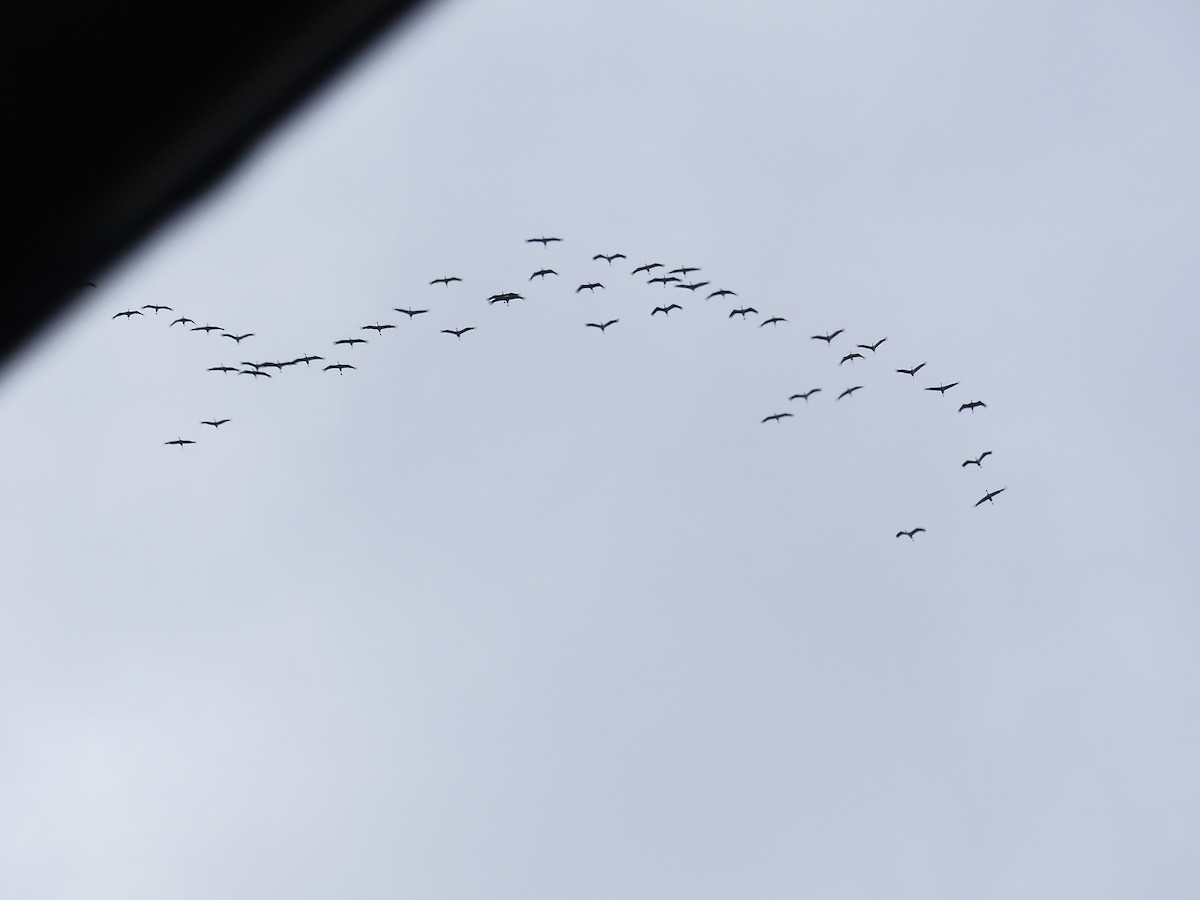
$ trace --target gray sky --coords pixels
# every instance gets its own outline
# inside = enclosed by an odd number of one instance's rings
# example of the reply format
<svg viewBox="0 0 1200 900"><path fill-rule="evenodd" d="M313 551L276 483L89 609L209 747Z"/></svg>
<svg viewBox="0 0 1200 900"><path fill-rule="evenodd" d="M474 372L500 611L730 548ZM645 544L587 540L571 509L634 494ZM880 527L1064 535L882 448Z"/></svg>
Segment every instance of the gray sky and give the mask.
<svg viewBox="0 0 1200 900"><path fill-rule="evenodd" d="M1200 881L1200 757L1196 370L1190 351L1200 273L1197 11L1176 3L843 4L493 3L464 0L433 6L277 132L237 174L119 266L0 382L4 571L0 631L0 895L17 897L860 898L1192 898ZM297 366L269 380L207 372L208 366L310 354L359 366L343 375ZM646 262L701 266L699 293L646 285L629 270ZM241 344L167 325L173 314L111 319L146 303L254 336ZM731 299L702 299L717 286L785 324L730 320ZM853 345L887 336L876 355L838 366ZM527 295L507 308L484 299L506 289ZM665 319L648 311L666 299L686 307ZM345 351L330 342L354 334L371 343ZM543 233L565 239L545 249L524 240ZM845 327L830 348L808 336ZM920 388L958 380L943 398ZM396 306L432 310L409 323ZM439 329L474 324L460 342ZM584 322L621 319L603 335ZM990 448L981 470L959 464ZM593 253L624 252L611 269ZM893 371L925 361L915 380ZM528 281L545 264L561 277Z"/></svg>

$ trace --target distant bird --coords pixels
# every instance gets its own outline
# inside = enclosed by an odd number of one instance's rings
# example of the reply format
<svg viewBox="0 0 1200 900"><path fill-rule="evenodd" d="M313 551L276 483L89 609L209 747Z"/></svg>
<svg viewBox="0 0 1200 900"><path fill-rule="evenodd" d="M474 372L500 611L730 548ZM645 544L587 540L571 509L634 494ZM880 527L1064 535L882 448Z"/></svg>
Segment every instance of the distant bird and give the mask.
<svg viewBox="0 0 1200 900"><path fill-rule="evenodd" d="M897 532L896 537L907 536L912 540L915 534L924 532L927 530L921 526L907 531L901 531Z"/></svg>
<svg viewBox="0 0 1200 900"><path fill-rule="evenodd" d="M456 329L442 329L441 333L453 334L456 338L461 339L462 335L472 330L475 330L475 326L468 326Z"/></svg>
<svg viewBox="0 0 1200 900"><path fill-rule="evenodd" d="M165 442L163 443L166 445L177 445L182 448L184 445L193 444L196 442L192 440L186 440L181 438L177 438L177 439Z"/></svg>
<svg viewBox="0 0 1200 900"><path fill-rule="evenodd" d="M841 328L825 335L814 335L810 337L813 339L823 340L828 344L845 330Z"/></svg>
<svg viewBox="0 0 1200 900"><path fill-rule="evenodd" d="M771 421L779 421L786 417L791 417L794 415L789 412L782 412L769 415L763 418L760 422L765 423Z"/></svg>
<svg viewBox="0 0 1200 900"><path fill-rule="evenodd" d="M334 341L333 344L336 345L344 344L352 348L359 343L368 343L367 339L351 337Z"/></svg>
<svg viewBox="0 0 1200 900"><path fill-rule="evenodd" d="M699 288L709 285L709 281L702 281L704 282L682 283L675 284L676 288L692 290L693 292Z"/></svg>
<svg viewBox="0 0 1200 900"><path fill-rule="evenodd" d="M593 256L593 260L598 260L603 259L607 261L610 266L615 259L627 259L626 255L622 253L606 254L601 253Z"/></svg>
<svg viewBox="0 0 1200 900"><path fill-rule="evenodd" d="M915 377L915 374L927 364L923 361L922 363L911 368L900 368L896 370L897 373L908 374Z"/></svg>
<svg viewBox="0 0 1200 900"><path fill-rule="evenodd" d="M965 403L960 406L958 411L969 410L973 412L977 408L981 407L986 408L986 404L982 401L977 400Z"/></svg>
<svg viewBox="0 0 1200 900"><path fill-rule="evenodd" d="M858 344L857 347L863 349L867 349L874 352L888 339L885 337L872 344Z"/></svg>
<svg viewBox="0 0 1200 900"><path fill-rule="evenodd" d="M843 364L848 361L852 361L856 359L862 359L865 357L861 354L856 352L852 352L847 354L839 361L839 365Z"/></svg>
<svg viewBox="0 0 1200 900"><path fill-rule="evenodd" d="M236 367L222 365L218 366L210 367L206 370L211 371L218 371L223 373L236 372L238 371Z"/></svg>
<svg viewBox="0 0 1200 900"><path fill-rule="evenodd" d="M594 292L594 289L599 288L603 289L604 285L597 282L582 284L576 288L575 293L578 293L587 288L590 292Z"/></svg>
<svg viewBox="0 0 1200 900"><path fill-rule="evenodd" d="M697 267L689 267L686 266L671 270L670 269L668 274L676 274L685 277L690 273L701 270Z"/></svg>
<svg viewBox="0 0 1200 900"><path fill-rule="evenodd" d="M951 383L935 386L926 387L925 390L930 391L936 391L944 395L945 392L958 384L956 381L955 383Z"/></svg>
<svg viewBox="0 0 1200 900"><path fill-rule="evenodd" d="M648 284L659 283L665 287L668 283L679 282L681 279L677 276L656 276L651 278L647 282Z"/></svg>
<svg viewBox="0 0 1200 900"><path fill-rule="evenodd" d="M259 364L259 367L264 368L271 367L276 369L281 372L285 364L285 363L278 361L265 361Z"/></svg>
<svg viewBox="0 0 1200 900"><path fill-rule="evenodd" d="M170 311L172 308L168 306L163 305L149 304L145 304L141 309L150 309L154 311L157 316L159 311L166 310Z"/></svg>
<svg viewBox="0 0 1200 900"><path fill-rule="evenodd" d="M852 396L854 392L862 388L864 386L860 385L856 386L850 387L845 390L838 396L837 401L847 396Z"/></svg>
<svg viewBox="0 0 1200 900"><path fill-rule="evenodd" d="M528 243L541 243L544 247L553 242L560 242L562 239L558 237L546 237L541 237L533 238L525 240Z"/></svg>
<svg viewBox="0 0 1200 900"><path fill-rule="evenodd" d="M292 361L293 364L304 362L308 367L312 361L324 361L324 357L313 355L305 355Z"/></svg>
<svg viewBox="0 0 1200 900"><path fill-rule="evenodd" d="M988 490L984 496L973 505L977 507L986 501L994 504L993 498L1006 489L1007 488L1001 488L994 491Z"/></svg>
<svg viewBox="0 0 1200 900"><path fill-rule="evenodd" d="M610 326L619 322L619 319L613 319L600 323L586 323L586 327L591 327L599 329L602 333Z"/></svg>
<svg viewBox="0 0 1200 900"><path fill-rule="evenodd" d="M750 313L758 314L758 311L752 307L743 307L741 308L735 309L730 312L728 317L732 318L734 315L741 315L744 321L746 315Z"/></svg>
<svg viewBox="0 0 1200 900"><path fill-rule="evenodd" d="M532 274L529 280L539 277L543 278L547 275L559 275L555 270L548 268L542 268Z"/></svg>
<svg viewBox="0 0 1200 900"><path fill-rule="evenodd" d="M497 302L504 302L507 306L513 299L524 299L524 297L518 293L508 292L496 294L488 298L489 305L495 304Z"/></svg>
<svg viewBox="0 0 1200 900"><path fill-rule="evenodd" d="M238 345L244 339L254 335L254 333L247 333L239 335L231 334L233 333L224 332L222 336L233 339Z"/></svg>
<svg viewBox="0 0 1200 900"><path fill-rule="evenodd" d="M992 454L992 451L988 450L983 452L977 458L965 460L961 465L963 467L970 465L974 465L981 467L983 459Z"/></svg>
<svg viewBox="0 0 1200 900"><path fill-rule="evenodd" d="M239 374L249 374L257 377L259 376L271 378L272 377L270 373L261 371L258 369L244 369L239 372Z"/></svg>
<svg viewBox="0 0 1200 900"><path fill-rule="evenodd" d="M711 299L715 297L732 296L736 296L736 292L726 289L720 289L710 293L705 299Z"/></svg>
<svg viewBox="0 0 1200 900"><path fill-rule="evenodd" d="M787 322L786 318L779 316L773 316L760 323L760 327L763 327L767 325L777 326L778 323Z"/></svg>
<svg viewBox="0 0 1200 900"><path fill-rule="evenodd" d="M248 361L241 361L240 363L241 365L251 367L255 369L259 369L263 367L266 363L260 363Z"/></svg>
<svg viewBox="0 0 1200 900"><path fill-rule="evenodd" d="M134 315L145 315L139 310L127 310L116 313L111 317L114 319L120 317L130 318Z"/></svg>
<svg viewBox="0 0 1200 900"><path fill-rule="evenodd" d="M361 326L361 330L374 330L381 335L383 330L396 328L394 324L381 324L377 323L372 325Z"/></svg>
<svg viewBox="0 0 1200 900"><path fill-rule="evenodd" d="M195 324L195 321L187 317L180 317L171 322L169 326L173 326L177 324Z"/></svg>
<svg viewBox="0 0 1200 900"><path fill-rule="evenodd" d="M679 304L672 303L666 306L659 306L654 308L651 314L652 316L660 312L669 316L670 311L673 309L683 309Z"/></svg>
<svg viewBox="0 0 1200 900"><path fill-rule="evenodd" d="M635 275L642 272L649 273L654 269L663 267L663 263L652 263L640 266L634 269L631 274Z"/></svg>
<svg viewBox="0 0 1200 900"><path fill-rule="evenodd" d="M427 313L429 309L417 309L393 308L397 311L407 315L410 320L414 317L421 314Z"/></svg>
<svg viewBox="0 0 1200 900"><path fill-rule="evenodd" d="M794 394L789 397L789 400L794 400L800 398L804 399L807 402L810 396L815 393L821 391L821 388L817 387L818 388L812 388L805 392Z"/></svg>
<svg viewBox="0 0 1200 900"><path fill-rule="evenodd" d="M340 375L344 369L355 369L356 367L350 364L346 364L339 362L338 362L325 366L323 371L337 370Z"/></svg>
<svg viewBox="0 0 1200 900"><path fill-rule="evenodd" d="M273 364L281 370L285 367L296 365L302 360L299 359L291 359L293 360L280 361Z"/></svg>
<svg viewBox="0 0 1200 900"><path fill-rule="evenodd" d="M189 329L195 331L202 331L207 333L214 331L224 331L220 326L204 325L206 326L197 326Z"/></svg>
<svg viewBox="0 0 1200 900"><path fill-rule="evenodd" d="M200 423L202 424L209 425L215 428L219 428L219 426L230 421L231 420L227 418L217 420L205 420Z"/></svg>
<svg viewBox="0 0 1200 900"><path fill-rule="evenodd" d="M463 278L456 276L450 276L446 277L442 277L431 280L430 285L437 284L442 284L447 286L453 282L461 282Z"/></svg>

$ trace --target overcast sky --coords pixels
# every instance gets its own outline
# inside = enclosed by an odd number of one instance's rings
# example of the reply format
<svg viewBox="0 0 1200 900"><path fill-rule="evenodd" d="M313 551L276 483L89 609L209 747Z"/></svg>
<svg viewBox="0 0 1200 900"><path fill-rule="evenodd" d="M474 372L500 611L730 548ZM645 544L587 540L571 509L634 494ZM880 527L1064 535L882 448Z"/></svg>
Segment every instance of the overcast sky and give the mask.
<svg viewBox="0 0 1200 900"><path fill-rule="evenodd" d="M3 576L0 609L0 896L28 898L976 898L1192 898L1200 885L1200 661L1197 371L1191 349L1200 279L1200 15L1189 3L710 3L436 3L387 39L277 132L233 176L112 270L0 380ZM699 266L697 291L646 284L636 265ZM263 379L207 368L323 355ZM242 342L167 324L179 315L253 337Z"/></svg>

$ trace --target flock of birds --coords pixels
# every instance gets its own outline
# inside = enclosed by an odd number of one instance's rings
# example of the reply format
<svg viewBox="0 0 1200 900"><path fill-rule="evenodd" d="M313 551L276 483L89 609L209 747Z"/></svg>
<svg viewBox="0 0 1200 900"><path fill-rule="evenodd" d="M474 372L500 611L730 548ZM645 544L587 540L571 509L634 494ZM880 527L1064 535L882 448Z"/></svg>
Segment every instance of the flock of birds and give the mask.
<svg viewBox="0 0 1200 900"><path fill-rule="evenodd" d="M679 266L669 270L665 263L653 262L636 265L627 277L645 276L645 284L688 291L688 296L703 296L705 302L737 297L737 292L724 287L717 288L697 274L702 270L695 266ZM210 372L251 376L253 380L273 377L292 367L324 363L322 370L339 374L358 368L352 364L309 353L287 359L261 360L244 359L236 365L222 363L208 367ZM242 342L255 337L255 332L239 332L208 323L202 325L184 314L170 320L169 328L178 326L208 335L215 333L240 349ZM838 360L839 368L867 358L862 350L875 356L888 338L882 337L870 342L858 343ZM175 312L169 305L147 304L140 309L123 309L111 317L124 320ZM520 292L504 291L485 297L489 307L527 299ZM392 308L409 322L433 312L432 305ZM651 318L684 310L683 304L672 302L654 304L649 313ZM743 319L761 314L755 307L734 303L726 317ZM331 346L351 349L370 340L357 334L332 340ZM584 322L584 327L604 333L621 322L620 317ZM458 275L443 275L429 280L429 287L450 288L464 281ZM591 262L604 262L611 270L615 262L629 260L625 253L595 253ZM555 268L540 266L528 276L530 282L562 277ZM395 323L378 321L360 326L359 331L373 331L378 336L398 327ZM441 328L439 332L460 339L476 329L475 324ZM846 329L840 328L809 337L831 347ZM581 281L574 289L575 294L607 289L603 281ZM803 400L806 404L824 388L812 387L789 395L788 401ZM762 424L779 423L795 415L787 409L762 417ZM944 395L959 385L958 381L924 386L924 390ZM777 327L789 322L784 316L773 315L759 320L758 327ZM987 449L974 458L962 461L961 466L982 468L985 459L994 453ZM895 373L915 379L927 363L896 368ZM540 244L544 249L563 240L558 237L541 236L527 239L526 244ZM991 503L1007 488L987 489L974 506ZM853 397L865 385L851 384L836 394L836 402ZM987 403L974 398L958 406L959 413L987 408ZM897 531L895 537L913 539L927 529L919 526ZM178 437L163 443L181 448L198 443L195 439ZM198 423L217 430L231 420L212 418Z"/></svg>

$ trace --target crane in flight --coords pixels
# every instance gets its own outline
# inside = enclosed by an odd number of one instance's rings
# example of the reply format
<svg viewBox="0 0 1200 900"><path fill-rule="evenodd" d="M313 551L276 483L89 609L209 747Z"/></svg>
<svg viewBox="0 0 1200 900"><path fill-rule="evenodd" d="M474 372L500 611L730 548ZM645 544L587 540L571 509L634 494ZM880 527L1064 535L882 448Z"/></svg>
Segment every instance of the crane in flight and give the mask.
<svg viewBox="0 0 1200 900"><path fill-rule="evenodd" d="M120 317L130 318L134 315L145 315L139 310L127 310L116 313L111 317L114 319Z"/></svg>
<svg viewBox="0 0 1200 900"><path fill-rule="evenodd" d="M681 305L674 303L672 303L666 306L658 306L653 309L651 315L652 316L661 312L669 317L670 311L674 309L682 309Z"/></svg>
<svg viewBox="0 0 1200 900"><path fill-rule="evenodd" d="M904 530L897 532L896 537L907 536L912 540L916 533L921 533L926 531L926 529L922 527L917 527L904 532Z"/></svg>
<svg viewBox="0 0 1200 900"><path fill-rule="evenodd" d="M731 311L728 316L730 319L736 315L740 315L745 320L746 315L750 313L758 314L758 311L752 307L742 307Z"/></svg>
<svg viewBox="0 0 1200 900"><path fill-rule="evenodd" d="M699 267L692 267L684 266L669 271L668 274L676 274L682 277L685 277L692 272L699 271Z"/></svg>
<svg viewBox="0 0 1200 900"><path fill-rule="evenodd" d="M539 277L543 279L547 275L558 275L559 273L552 269L548 268L543 268L536 271L530 276L529 281Z"/></svg>
<svg viewBox="0 0 1200 900"><path fill-rule="evenodd" d="M705 286L709 285L709 281L701 281L703 282L681 283L674 284L676 288L685 289L693 291Z"/></svg>
<svg viewBox="0 0 1200 900"><path fill-rule="evenodd" d="M643 264L635 269L630 273L634 275L641 273L645 273L649 274L654 268L662 268L664 264L660 263Z"/></svg>
<svg viewBox="0 0 1200 900"><path fill-rule="evenodd" d="M897 373L906 374L915 377L915 374L923 368L927 364L923 362L911 368L900 368L896 370Z"/></svg>
<svg viewBox="0 0 1200 900"><path fill-rule="evenodd" d="M187 317L179 317L170 323L169 327L178 324L195 324L195 321Z"/></svg>
<svg viewBox="0 0 1200 900"><path fill-rule="evenodd" d="M462 335L472 330L475 330L475 326L468 326L455 329L442 329L441 333L453 334L456 338L461 339Z"/></svg>
<svg viewBox="0 0 1200 900"><path fill-rule="evenodd" d="M855 392L863 387L862 385L857 386L849 387L840 394L837 398L838 401L844 397L852 396Z"/></svg>
<svg viewBox="0 0 1200 900"><path fill-rule="evenodd" d="M240 370L238 374L249 374L256 377L264 377L271 378L271 373L262 371L256 367L251 369L246 369Z"/></svg>
<svg viewBox="0 0 1200 900"><path fill-rule="evenodd" d="M422 314L427 313L429 309L418 309L394 308L395 311L400 312L407 315L410 320L416 316Z"/></svg>
<svg viewBox="0 0 1200 900"><path fill-rule="evenodd" d="M293 360L291 364L297 364L303 361L308 366L314 361L324 361L324 357L307 354L306 355Z"/></svg>
<svg viewBox="0 0 1200 900"><path fill-rule="evenodd" d="M381 324L377 323L372 325L361 326L361 330L374 330L381 335L383 330L396 328L394 324Z"/></svg>
<svg viewBox="0 0 1200 900"><path fill-rule="evenodd" d="M626 255L622 253L606 254L600 253L593 256L593 261L602 259L606 260L610 266L615 259L627 259Z"/></svg>
<svg viewBox="0 0 1200 900"><path fill-rule="evenodd" d="M960 406L958 411L961 412L965 410L975 411L975 409L981 407L986 408L986 403L980 400L976 400L965 403Z"/></svg>
<svg viewBox="0 0 1200 900"><path fill-rule="evenodd" d="M196 443L195 441L179 438L164 442L165 445L176 445L182 448L183 446Z"/></svg>
<svg viewBox="0 0 1200 900"><path fill-rule="evenodd" d="M331 364L324 367L324 371L336 370L340 376L345 369L355 369L356 367L351 364L344 364L339 361Z"/></svg>
<svg viewBox="0 0 1200 900"><path fill-rule="evenodd" d="M791 395L788 400L793 400L803 398L807 404L810 396L817 392L821 392L821 388L817 387L804 392Z"/></svg>
<svg viewBox="0 0 1200 900"><path fill-rule="evenodd" d="M864 359L863 355L857 352L852 352L847 354L839 361L839 365L841 365L848 361L853 361L857 359Z"/></svg>
<svg viewBox="0 0 1200 900"><path fill-rule="evenodd" d="M773 316L760 323L760 328L771 324L774 328L779 323L787 322L786 318L779 316Z"/></svg>
<svg viewBox="0 0 1200 900"><path fill-rule="evenodd" d="M988 450L981 453L978 457L964 461L961 465L963 467L970 465L974 465L981 468L983 459L992 454L992 451Z"/></svg>
<svg viewBox="0 0 1200 900"><path fill-rule="evenodd" d="M760 422L765 423L771 421L781 422L782 418L794 416L789 412L782 412L769 415L763 418Z"/></svg>
<svg viewBox="0 0 1200 900"><path fill-rule="evenodd" d="M461 282L463 278L456 276L444 276L430 281L430 285L437 284L442 284L448 286L453 282Z"/></svg>
<svg viewBox="0 0 1200 900"><path fill-rule="evenodd" d="M671 276L656 276L648 279L647 283L650 284L657 283L661 284L665 287L668 283L679 282L681 279L677 276Z"/></svg>
<svg viewBox="0 0 1200 900"><path fill-rule="evenodd" d="M815 335L811 336L811 339L816 339L825 341L827 344L831 344L832 340L842 333L846 329L842 328L837 329L837 330L827 334L821 335Z"/></svg>
<svg viewBox="0 0 1200 900"><path fill-rule="evenodd" d="M728 289L718 289L707 295L706 299L711 299L715 297L732 296L736 296L736 292Z"/></svg>
<svg viewBox="0 0 1200 900"><path fill-rule="evenodd" d="M938 392L944 395L944 393L958 384L957 382L934 386L926 387L925 390Z"/></svg>
<svg viewBox="0 0 1200 900"><path fill-rule="evenodd" d="M544 247L553 242L560 242L562 239L558 237L547 237L543 236L541 237L526 239L526 243L541 243Z"/></svg>
<svg viewBox="0 0 1200 900"><path fill-rule="evenodd" d="M346 345L353 349L354 345L361 343L367 343L368 339L353 337L340 339L333 342L334 345Z"/></svg>
<svg viewBox="0 0 1200 900"><path fill-rule="evenodd" d="M164 305L150 304L145 304L141 309L150 309L154 311L156 316L159 311L165 310L169 311L173 308Z"/></svg>
<svg viewBox="0 0 1200 900"><path fill-rule="evenodd" d="M587 288L591 292L598 288L604 289L604 284L597 282L581 284L576 288L575 293L578 293Z"/></svg>
<svg viewBox="0 0 1200 900"><path fill-rule="evenodd" d="M861 349L866 349L874 352L888 339L885 337L871 344L858 344L857 347Z"/></svg>
<svg viewBox="0 0 1200 900"><path fill-rule="evenodd" d="M228 332L223 332L222 336L229 338L234 340L236 344L240 344L241 341L249 337L254 336L254 333L245 333L240 335L236 335Z"/></svg>
<svg viewBox="0 0 1200 900"><path fill-rule="evenodd" d="M226 423L230 421L227 417L219 420L203 420L201 424L209 425L217 429L221 425Z"/></svg>
<svg viewBox="0 0 1200 900"><path fill-rule="evenodd" d="M199 326L193 327L189 330L196 331L202 331L207 333L214 331L224 331L224 329L219 326L206 325L204 326Z"/></svg>
<svg viewBox="0 0 1200 900"><path fill-rule="evenodd" d="M209 367L207 371L216 371L224 373L235 372L239 371L236 367L224 365Z"/></svg>
<svg viewBox="0 0 1200 900"><path fill-rule="evenodd" d="M612 319L601 323L595 323L591 322L587 323L585 327L590 327L597 328L602 333L610 326L619 322L619 319Z"/></svg>
<svg viewBox="0 0 1200 900"><path fill-rule="evenodd" d="M993 498L1007 489L1003 487L994 491L990 490L986 491L984 496L973 505L977 507L986 501L994 504Z"/></svg>

